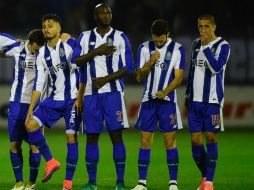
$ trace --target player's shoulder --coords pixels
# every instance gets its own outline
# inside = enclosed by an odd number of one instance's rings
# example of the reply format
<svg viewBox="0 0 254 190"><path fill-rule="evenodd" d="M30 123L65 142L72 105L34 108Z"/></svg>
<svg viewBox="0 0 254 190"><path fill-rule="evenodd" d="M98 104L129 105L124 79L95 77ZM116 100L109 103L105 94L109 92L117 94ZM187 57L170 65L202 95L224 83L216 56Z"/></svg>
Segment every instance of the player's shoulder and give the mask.
<svg viewBox="0 0 254 190"><path fill-rule="evenodd" d="M218 45L229 45L228 41L227 41L223 38L222 37L218 37L218 41L221 43Z"/></svg>

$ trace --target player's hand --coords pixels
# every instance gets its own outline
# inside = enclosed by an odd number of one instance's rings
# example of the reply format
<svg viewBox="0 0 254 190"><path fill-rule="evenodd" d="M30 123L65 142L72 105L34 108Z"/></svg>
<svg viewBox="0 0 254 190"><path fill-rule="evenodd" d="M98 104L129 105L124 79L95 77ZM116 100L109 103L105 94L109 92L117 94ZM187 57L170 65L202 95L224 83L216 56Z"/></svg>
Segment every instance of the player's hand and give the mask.
<svg viewBox="0 0 254 190"><path fill-rule="evenodd" d="M108 55L112 54L116 51L116 47L114 46L109 46L107 45L109 44L105 43L101 45L95 49L95 50L98 56L99 55Z"/></svg>
<svg viewBox="0 0 254 190"><path fill-rule="evenodd" d="M157 50L151 53L151 59L150 57L151 63L152 65L156 63L160 57L160 52Z"/></svg>
<svg viewBox="0 0 254 190"><path fill-rule="evenodd" d="M76 110L78 116L79 115L82 113L83 109L83 99L81 98L77 98L75 102L74 103L72 108Z"/></svg>
<svg viewBox="0 0 254 190"><path fill-rule="evenodd" d="M63 43L66 42L70 37L71 39L71 35L67 33L62 33L61 36L61 40Z"/></svg>
<svg viewBox="0 0 254 190"><path fill-rule="evenodd" d="M25 125L27 125L33 118L33 110L30 110L29 108L28 113L25 121Z"/></svg>
<svg viewBox="0 0 254 190"><path fill-rule="evenodd" d="M158 96L158 99L164 99L167 94L163 91L160 91L156 92L156 94L157 98Z"/></svg>
<svg viewBox="0 0 254 190"><path fill-rule="evenodd" d="M204 46L209 44L209 35L206 33L202 33L200 38L201 42L201 45Z"/></svg>
<svg viewBox="0 0 254 190"><path fill-rule="evenodd" d="M92 78L93 83L91 84L93 84L93 88L99 89L107 83L108 81L106 77L100 77L96 78Z"/></svg>

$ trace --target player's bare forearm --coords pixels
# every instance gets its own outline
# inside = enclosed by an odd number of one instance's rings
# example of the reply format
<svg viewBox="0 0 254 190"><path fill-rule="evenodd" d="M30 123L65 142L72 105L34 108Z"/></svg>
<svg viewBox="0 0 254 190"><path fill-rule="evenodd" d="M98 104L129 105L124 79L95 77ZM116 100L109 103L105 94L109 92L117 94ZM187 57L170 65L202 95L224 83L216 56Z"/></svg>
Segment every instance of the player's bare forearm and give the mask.
<svg viewBox="0 0 254 190"><path fill-rule="evenodd" d="M85 84L80 82L79 84L79 88L78 92L77 97L78 100L82 100L84 96L85 88Z"/></svg>
<svg viewBox="0 0 254 190"><path fill-rule="evenodd" d="M80 56L75 59L75 62L78 67L82 67L83 65L88 63L90 61L95 57L97 56L97 54L95 50L92 51L84 55Z"/></svg>
<svg viewBox="0 0 254 190"><path fill-rule="evenodd" d="M151 70L153 64L152 61L153 60L149 60L149 61L145 63L145 65L141 68L136 70L135 72L136 76L136 80L139 82L148 75Z"/></svg>
<svg viewBox="0 0 254 190"><path fill-rule="evenodd" d="M107 82L111 82L110 81L118 79L122 77L127 74L126 68L124 67L120 69L114 73L111 74L106 76Z"/></svg>
<svg viewBox="0 0 254 190"><path fill-rule="evenodd" d="M167 94L166 95L173 91L175 89L179 86L181 85L183 78L184 71L180 69L176 69L178 70L175 70L174 75L175 73L175 77L171 82L163 91L163 93Z"/></svg>
<svg viewBox="0 0 254 190"><path fill-rule="evenodd" d="M40 97L41 93L40 91L33 91L32 94L30 102L29 110L32 111L33 111L34 108L38 101Z"/></svg>

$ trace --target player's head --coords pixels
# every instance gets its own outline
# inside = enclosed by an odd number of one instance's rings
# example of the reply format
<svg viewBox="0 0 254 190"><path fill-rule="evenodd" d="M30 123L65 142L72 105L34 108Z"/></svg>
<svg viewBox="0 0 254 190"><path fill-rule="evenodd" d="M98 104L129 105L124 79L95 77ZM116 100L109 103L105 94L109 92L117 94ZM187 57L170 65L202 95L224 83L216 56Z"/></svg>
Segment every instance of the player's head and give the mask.
<svg viewBox="0 0 254 190"><path fill-rule="evenodd" d="M162 48L167 41L167 39L169 35L168 22L162 19L158 19L153 22L151 27L152 39L157 47L158 48Z"/></svg>
<svg viewBox="0 0 254 190"><path fill-rule="evenodd" d="M213 16L209 14L203 14L198 17L198 27L200 35L204 34L205 33L211 38L215 35L216 25L214 16Z"/></svg>
<svg viewBox="0 0 254 190"><path fill-rule="evenodd" d="M41 29L35 29L31 31L30 31L29 35L28 39L29 37L29 42L30 50L32 53L36 53L46 42L45 38L44 37L43 33Z"/></svg>
<svg viewBox="0 0 254 190"><path fill-rule="evenodd" d="M94 11L94 18L98 26L102 27L106 27L110 26L112 19L112 13L111 9L109 5L104 3L102 3L97 5L96 4Z"/></svg>
<svg viewBox="0 0 254 190"><path fill-rule="evenodd" d="M60 37L62 25L61 20L56 14L47 14L42 17L42 29L44 36L47 39L45 40L50 40L56 37Z"/></svg>

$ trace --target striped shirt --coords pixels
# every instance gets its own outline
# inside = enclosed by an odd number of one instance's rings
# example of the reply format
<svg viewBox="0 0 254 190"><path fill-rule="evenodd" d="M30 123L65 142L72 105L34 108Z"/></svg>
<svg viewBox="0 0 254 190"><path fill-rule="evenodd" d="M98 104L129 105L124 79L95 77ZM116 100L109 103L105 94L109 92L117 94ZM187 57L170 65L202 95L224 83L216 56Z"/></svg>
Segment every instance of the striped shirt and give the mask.
<svg viewBox="0 0 254 190"><path fill-rule="evenodd" d="M193 101L209 103L216 103L222 106L224 102L224 80L226 65L229 58L230 52L230 47L227 41L218 36L216 39L205 46L202 46L200 39L194 41L192 50L190 70L189 74L187 87L186 94L188 96L190 101Z"/></svg>
<svg viewBox="0 0 254 190"><path fill-rule="evenodd" d="M2 48L10 45L16 42L15 38L10 35L6 33L1 33L0 31L0 48Z"/></svg>
<svg viewBox="0 0 254 190"><path fill-rule="evenodd" d="M36 55L30 52L28 48L28 41L24 41L26 42L16 42L12 44L9 46L5 47L4 52L6 56L10 57L14 57L15 63L15 68L13 72L13 81L11 90L10 101L14 102L25 103L30 103L31 96L34 83L35 75L36 71L35 66ZM46 90L44 89L43 93Z"/></svg>
<svg viewBox="0 0 254 190"><path fill-rule="evenodd" d="M166 44L161 48L157 48L153 41L148 41L141 44L138 49L137 58L137 69L143 68L144 64L149 61L151 56L151 53L156 50L160 52L160 57L158 61L153 65L145 83L145 87L143 95L142 102L148 101L157 98L156 92L160 91L164 89L171 83L174 78L174 69L180 69L185 70L185 51L183 47L179 43L175 42L168 38ZM168 94L165 98L166 101L172 101L176 102L176 89Z"/></svg>
<svg viewBox="0 0 254 190"><path fill-rule="evenodd" d="M47 44L41 48L37 57L36 64L37 69L36 74L36 81L34 86L34 90L41 92L46 80L45 80L49 75L50 84L49 93L49 97L55 100L62 100L75 99L77 95L78 75L78 70L75 64L71 64L71 58L75 44L75 40L71 38L66 42L64 43L59 40L54 48L52 48Z"/></svg>
<svg viewBox="0 0 254 190"><path fill-rule="evenodd" d="M105 43L115 46L117 50L111 55L103 55L94 57L89 63L85 63L80 69L80 81L85 84L86 88L85 89L85 95L89 95L101 93L119 91L123 91L124 86L123 79L117 79L106 84L98 90L92 87L93 81L92 83L92 78L103 77L111 74L125 67L128 73L131 73L133 70L133 58L131 50L131 46L127 37L123 32L111 28L109 32L102 36L103 35L98 34L95 27L95 29L88 31L83 32L78 39L76 47L73 54L72 62L74 63L77 57L86 54L95 48Z"/></svg>

